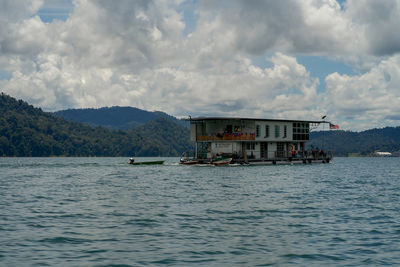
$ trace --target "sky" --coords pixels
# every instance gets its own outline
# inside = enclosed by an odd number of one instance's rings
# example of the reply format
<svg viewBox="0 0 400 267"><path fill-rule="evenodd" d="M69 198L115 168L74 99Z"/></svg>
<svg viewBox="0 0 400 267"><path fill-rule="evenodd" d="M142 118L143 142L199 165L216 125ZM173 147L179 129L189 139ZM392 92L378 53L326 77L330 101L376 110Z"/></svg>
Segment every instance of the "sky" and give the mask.
<svg viewBox="0 0 400 267"><path fill-rule="evenodd" d="M158 0L95 0L0 0L0 91L27 102L46 111L54 111L71 108L95 108L109 106L132 106L151 111L158 110L178 117L219 116L316 120L327 114L327 120L340 125L341 129L354 131L400 125L400 11L400 0L349 0L345 1L325 0L223 0L217 1L188 0Z"/></svg>

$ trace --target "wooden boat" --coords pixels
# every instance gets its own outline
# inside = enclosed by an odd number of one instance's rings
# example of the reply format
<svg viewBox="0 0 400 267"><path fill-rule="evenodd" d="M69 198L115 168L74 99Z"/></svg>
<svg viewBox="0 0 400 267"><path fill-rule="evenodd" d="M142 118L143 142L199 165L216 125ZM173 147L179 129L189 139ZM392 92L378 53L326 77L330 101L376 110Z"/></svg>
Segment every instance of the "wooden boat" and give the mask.
<svg viewBox="0 0 400 267"><path fill-rule="evenodd" d="M186 152L182 153L182 154L180 158L180 164L187 165L194 165L199 163L199 160L195 158L189 157L189 152Z"/></svg>
<svg viewBox="0 0 400 267"><path fill-rule="evenodd" d="M130 158L128 164L135 165L162 165L164 162L164 160L154 161L149 161L135 162L133 158Z"/></svg>
<svg viewBox="0 0 400 267"><path fill-rule="evenodd" d="M191 158L181 158L180 160L180 164L187 165L197 165L209 166L211 165L218 166L229 165L232 160L232 158L215 158L210 161L211 160L207 160L207 161Z"/></svg>
<svg viewBox="0 0 400 267"><path fill-rule="evenodd" d="M163 161L145 161L143 162L136 162L130 163L130 162L127 164L136 165L161 165L165 162Z"/></svg>
<svg viewBox="0 0 400 267"><path fill-rule="evenodd" d="M217 159L213 159L212 164L215 166L221 166L230 164L230 163L232 160L232 158L219 158Z"/></svg>
<svg viewBox="0 0 400 267"><path fill-rule="evenodd" d="M180 162L180 164L187 165L194 165L199 163L199 161L195 159L184 159L186 160L181 159Z"/></svg>

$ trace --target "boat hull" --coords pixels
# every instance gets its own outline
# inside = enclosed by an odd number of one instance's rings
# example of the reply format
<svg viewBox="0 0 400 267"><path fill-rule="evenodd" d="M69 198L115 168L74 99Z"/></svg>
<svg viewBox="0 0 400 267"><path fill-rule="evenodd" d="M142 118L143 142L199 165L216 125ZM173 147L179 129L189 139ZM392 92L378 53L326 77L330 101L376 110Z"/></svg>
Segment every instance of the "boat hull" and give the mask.
<svg viewBox="0 0 400 267"><path fill-rule="evenodd" d="M231 166L235 165L236 166L248 166L253 165L257 166L266 165L298 165L305 164L324 163L329 163L332 161L332 157L324 157L322 158L305 158L283 159L257 160L248 160L247 162L240 160L229 158L221 158L205 160L191 159L180 160L180 164L184 165L219 166L229 165Z"/></svg>
<svg viewBox="0 0 400 267"><path fill-rule="evenodd" d="M196 160L183 160L179 163L181 164L186 165L194 165L200 163Z"/></svg>
<svg viewBox="0 0 400 267"><path fill-rule="evenodd" d="M161 165L165 162L163 161L148 161L144 162L137 162L129 163L127 164L134 165Z"/></svg>
<svg viewBox="0 0 400 267"><path fill-rule="evenodd" d="M212 162L213 165L216 166L222 166L230 164L230 163L232 160L232 158L226 158L218 160Z"/></svg>

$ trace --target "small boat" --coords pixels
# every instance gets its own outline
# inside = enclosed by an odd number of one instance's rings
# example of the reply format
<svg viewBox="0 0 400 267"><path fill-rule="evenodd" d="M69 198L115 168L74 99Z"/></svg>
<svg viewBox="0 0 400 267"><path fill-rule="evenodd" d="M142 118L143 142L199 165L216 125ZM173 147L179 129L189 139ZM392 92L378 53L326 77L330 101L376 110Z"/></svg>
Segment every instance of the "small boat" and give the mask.
<svg viewBox="0 0 400 267"><path fill-rule="evenodd" d="M186 158L182 157L180 160L180 164L186 165L207 166L213 165L216 166L221 166L230 164L230 163L232 160L232 158L221 157L215 158L211 160L204 160L192 158Z"/></svg>
<svg viewBox="0 0 400 267"><path fill-rule="evenodd" d="M199 163L199 161L194 159L191 160L189 159L185 160L180 160L180 164L187 165L194 165Z"/></svg>
<svg viewBox="0 0 400 267"><path fill-rule="evenodd" d="M164 162L164 160L154 161L149 161L135 162L133 158L130 158L128 164L135 165L162 165Z"/></svg>
<svg viewBox="0 0 400 267"><path fill-rule="evenodd" d="M142 162L138 162L130 163L128 164L135 165L161 165L165 162L163 161L146 161Z"/></svg>
<svg viewBox="0 0 400 267"><path fill-rule="evenodd" d="M199 163L199 160L195 159L196 158L189 157L189 152L186 152L182 153L182 154L180 158L180 164L187 165L194 165Z"/></svg>
<svg viewBox="0 0 400 267"><path fill-rule="evenodd" d="M221 166L230 164L230 163L232 160L232 158L216 158L218 159L213 159L212 164L215 166Z"/></svg>
<svg viewBox="0 0 400 267"><path fill-rule="evenodd" d="M199 163L199 160L198 160L194 158L185 157L181 157L180 160L180 164L187 165L194 165Z"/></svg>

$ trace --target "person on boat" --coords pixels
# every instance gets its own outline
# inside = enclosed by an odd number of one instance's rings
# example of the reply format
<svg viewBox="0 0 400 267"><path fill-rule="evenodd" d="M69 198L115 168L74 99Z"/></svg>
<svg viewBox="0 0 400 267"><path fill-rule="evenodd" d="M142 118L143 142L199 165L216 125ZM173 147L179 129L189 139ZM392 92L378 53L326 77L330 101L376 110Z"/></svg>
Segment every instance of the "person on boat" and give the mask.
<svg viewBox="0 0 400 267"><path fill-rule="evenodd" d="M314 150L313 148L312 153L313 159L317 159L317 154L318 156L317 151L318 153L318 148Z"/></svg>
<svg viewBox="0 0 400 267"><path fill-rule="evenodd" d="M134 162L134 158L130 158L129 160L129 164L133 164Z"/></svg>
<svg viewBox="0 0 400 267"><path fill-rule="evenodd" d="M298 150L297 153L297 157L300 158L302 157L303 153L303 151L302 150Z"/></svg>

